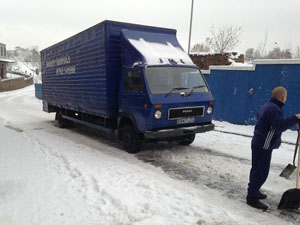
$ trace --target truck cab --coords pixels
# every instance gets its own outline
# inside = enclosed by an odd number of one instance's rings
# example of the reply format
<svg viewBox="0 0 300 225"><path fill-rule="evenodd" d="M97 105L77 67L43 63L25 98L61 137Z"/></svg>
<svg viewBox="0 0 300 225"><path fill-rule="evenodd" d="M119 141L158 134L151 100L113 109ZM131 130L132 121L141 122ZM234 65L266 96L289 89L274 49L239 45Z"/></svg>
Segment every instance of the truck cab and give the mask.
<svg viewBox="0 0 300 225"><path fill-rule="evenodd" d="M121 36L122 56L122 70L120 82L119 101L119 118L118 122L119 132L119 136L126 150L135 152L139 150L143 141L148 140L164 140L171 141L176 140L179 144L186 145L190 144L194 141L196 133L204 132L215 129L211 122L214 103L214 99L206 82L198 67L194 64L178 43L175 35L150 32L133 31L124 29Z"/></svg>

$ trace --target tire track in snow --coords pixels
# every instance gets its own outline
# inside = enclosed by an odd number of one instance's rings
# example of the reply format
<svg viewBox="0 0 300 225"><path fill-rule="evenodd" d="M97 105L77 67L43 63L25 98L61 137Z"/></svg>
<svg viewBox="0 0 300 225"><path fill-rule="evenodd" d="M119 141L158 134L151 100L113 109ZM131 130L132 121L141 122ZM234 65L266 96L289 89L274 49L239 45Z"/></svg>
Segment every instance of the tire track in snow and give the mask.
<svg viewBox="0 0 300 225"><path fill-rule="evenodd" d="M139 153L135 156L141 160L160 168L172 178L192 183L197 186L205 186L211 189L216 190L229 199L236 200L245 204L246 206L246 194L249 172L249 168L251 168L251 161L247 159L229 155L215 151L211 149L202 149L201 147L193 146L184 147L176 145L160 143L148 148L157 150L147 150ZM269 196L265 201L265 202L272 207L267 212L277 217L291 223L300 223L300 211L279 211L273 208L278 205L281 196L279 196L269 191L265 193ZM271 168L280 171L280 167L276 165ZM231 169L229 168L233 165Z"/></svg>
<svg viewBox="0 0 300 225"><path fill-rule="evenodd" d="M25 132L24 137L33 142L36 147L36 150L43 153L47 157L45 158L50 158L52 167L61 174L65 174L70 178L66 180L63 180L61 184L61 188L69 189L68 187L74 190L75 195L72 196L77 199L82 199L79 202L86 205L85 209L89 212L90 215L99 214L100 209L99 204L104 206L107 202L106 198L105 200L100 198L106 197L101 195L100 188L97 180L94 176L89 174L85 174L77 167L73 165L66 155L58 151L59 149L63 149L63 145L57 148L55 144L50 148L40 140L38 136L28 132ZM56 152L53 148L58 150ZM91 199L95 198L96 200Z"/></svg>
<svg viewBox="0 0 300 225"><path fill-rule="evenodd" d="M79 203L85 205L90 214L94 216L96 214L106 221L112 221L106 224L114 224L114 215L122 215L121 219L125 222L119 223L129 225L142 219L140 217L128 212L127 202L122 202L114 193L107 189L107 184L103 188L94 175L85 173L76 166L73 165L72 160L68 158L65 154L58 152L59 149L63 149L63 145L56 149L57 144L55 143L50 147L37 136L31 132L25 132L25 137L29 140L34 142L36 149L60 165L50 163L56 170L63 174L67 174L70 179L63 181L62 186L68 185L74 189L76 193L75 198L80 198ZM113 171L110 171L112 177L118 180L122 180L126 183L129 178L124 180L124 174L122 173L118 174ZM147 210L147 206L144 206L144 213L146 216L141 217L147 217L149 210ZM104 181L112 184L110 185L112 186L116 185L110 181ZM129 173L128 176L132 176ZM145 189L149 191L146 187Z"/></svg>

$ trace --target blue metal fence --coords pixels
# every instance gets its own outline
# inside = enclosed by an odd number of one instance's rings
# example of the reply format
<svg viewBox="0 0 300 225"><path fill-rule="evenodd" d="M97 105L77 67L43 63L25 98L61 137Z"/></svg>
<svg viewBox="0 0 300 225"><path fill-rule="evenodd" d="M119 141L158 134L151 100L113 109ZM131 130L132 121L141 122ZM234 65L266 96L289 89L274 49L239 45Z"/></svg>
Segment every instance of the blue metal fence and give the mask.
<svg viewBox="0 0 300 225"><path fill-rule="evenodd" d="M210 71L203 71L203 72L214 96L215 100L215 109L214 116L216 120L221 120L239 124L255 124L256 120L256 113L261 106L270 99L272 90L277 86L283 86L287 88L288 92L288 99L283 109L285 116L297 113L300 113L300 60L261 60L253 62L253 66L243 67L221 66L216 66L210 67Z"/></svg>

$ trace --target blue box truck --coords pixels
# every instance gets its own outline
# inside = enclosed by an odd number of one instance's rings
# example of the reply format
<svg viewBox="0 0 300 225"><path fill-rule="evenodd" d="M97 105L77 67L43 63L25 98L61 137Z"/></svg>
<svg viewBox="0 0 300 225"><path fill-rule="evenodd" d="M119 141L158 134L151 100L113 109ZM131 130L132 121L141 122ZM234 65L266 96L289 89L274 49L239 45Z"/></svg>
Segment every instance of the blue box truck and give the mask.
<svg viewBox="0 0 300 225"><path fill-rule="evenodd" d="M214 99L206 82L198 67L191 60L181 47L176 37L176 30L149 26L111 21L104 21L96 25L52 46L41 51L42 75L43 110L49 113L56 112L55 118L60 127L66 127L75 122L95 128L116 135L122 143L124 149L131 153L135 153L139 151L145 141L156 141L160 140L175 141L182 145L189 145L194 141L196 133L213 130L212 115L214 104Z"/></svg>

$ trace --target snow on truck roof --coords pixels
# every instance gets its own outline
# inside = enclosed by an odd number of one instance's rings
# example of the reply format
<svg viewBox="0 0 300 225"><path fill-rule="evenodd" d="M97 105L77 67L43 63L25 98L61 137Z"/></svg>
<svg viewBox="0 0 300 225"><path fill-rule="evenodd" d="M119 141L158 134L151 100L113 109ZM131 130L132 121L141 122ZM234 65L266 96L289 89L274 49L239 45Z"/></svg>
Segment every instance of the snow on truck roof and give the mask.
<svg viewBox="0 0 300 225"><path fill-rule="evenodd" d="M174 34L159 33L153 32L146 32L127 30L122 30L123 35L126 40L143 56L145 62L144 63L148 65L164 65L168 64L172 65L176 64L181 65L194 65L194 64L186 52L185 53Z"/></svg>

